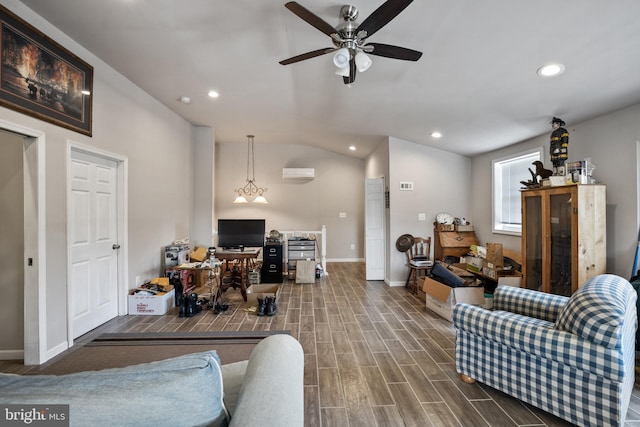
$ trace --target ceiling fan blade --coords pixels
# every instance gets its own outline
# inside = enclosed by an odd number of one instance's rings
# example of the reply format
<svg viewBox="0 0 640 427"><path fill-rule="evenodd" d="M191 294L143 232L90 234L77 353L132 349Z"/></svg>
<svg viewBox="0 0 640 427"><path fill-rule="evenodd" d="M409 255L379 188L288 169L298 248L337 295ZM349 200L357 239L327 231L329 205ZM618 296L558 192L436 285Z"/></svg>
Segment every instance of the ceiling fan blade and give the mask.
<svg viewBox="0 0 640 427"><path fill-rule="evenodd" d="M294 1L285 3L285 7L288 9L299 17L306 22L330 37L335 33L337 36L337 31L332 26L322 19L307 9Z"/></svg>
<svg viewBox="0 0 640 427"><path fill-rule="evenodd" d="M302 54L283 60L279 62L282 65L287 65L301 61L319 56L332 52L336 50L335 48L324 48Z"/></svg>
<svg viewBox="0 0 640 427"><path fill-rule="evenodd" d="M347 85L351 84L355 81L356 73L356 64L354 59L352 58L349 63L350 67L350 72L348 78L347 76L343 76L343 81L345 85Z"/></svg>
<svg viewBox="0 0 640 427"><path fill-rule="evenodd" d="M387 0L361 23L354 33L357 34L361 31L365 31L366 35L362 39L368 38L388 23L407 7L414 0Z"/></svg>
<svg viewBox="0 0 640 427"><path fill-rule="evenodd" d="M420 59L422 55L422 52L406 48L391 45L376 43L369 43L364 47L372 47L372 50L366 49L366 53L373 55L391 58L396 59L412 61L416 61Z"/></svg>

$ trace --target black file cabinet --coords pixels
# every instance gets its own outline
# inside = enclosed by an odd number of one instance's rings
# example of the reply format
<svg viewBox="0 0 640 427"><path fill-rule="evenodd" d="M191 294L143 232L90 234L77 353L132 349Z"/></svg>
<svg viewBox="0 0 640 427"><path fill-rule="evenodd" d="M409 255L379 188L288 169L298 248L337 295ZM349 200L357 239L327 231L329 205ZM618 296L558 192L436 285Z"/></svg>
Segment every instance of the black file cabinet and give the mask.
<svg viewBox="0 0 640 427"><path fill-rule="evenodd" d="M283 248L281 243L277 242L269 242L264 246L263 255L263 262L261 274L261 282L266 283L282 283L283 279Z"/></svg>

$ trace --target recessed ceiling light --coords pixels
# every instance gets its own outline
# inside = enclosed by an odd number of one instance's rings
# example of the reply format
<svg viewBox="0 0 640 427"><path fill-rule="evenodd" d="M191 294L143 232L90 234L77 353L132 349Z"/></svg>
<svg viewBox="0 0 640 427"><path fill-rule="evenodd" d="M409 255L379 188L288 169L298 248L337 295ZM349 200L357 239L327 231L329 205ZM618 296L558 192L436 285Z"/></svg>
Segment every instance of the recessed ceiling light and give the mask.
<svg viewBox="0 0 640 427"><path fill-rule="evenodd" d="M542 77L549 77L558 75L563 73L565 69L564 65L560 64L549 64L539 68L537 71L537 74Z"/></svg>
<svg viewBox="0 0 640 427"><path fill-rule="evenodd" d="M213 90L212 90L208 92L208 96L214 98L215 98L219 97L219 93L217 91Z"/></svg>
<svg viewBox="0 0 640 427"><path fill-rule="evenodd" d="M352 145L353 146L349 146L349 150L354 151L356 151L356 147Z"/></svg>
<svg viewBox="0 0 640 427"><path fill-rule="evenodd" d="M441 138L442 136L441 132L435 131L430 133L431 137L436 138Z"/></svg>
<svg viewBox="0 0 640 427"><path fill-rule="evenodd" d="M179 99L180 102L186 104L190 104L191 100L189 97L185 96L181 96Z"/></svg>

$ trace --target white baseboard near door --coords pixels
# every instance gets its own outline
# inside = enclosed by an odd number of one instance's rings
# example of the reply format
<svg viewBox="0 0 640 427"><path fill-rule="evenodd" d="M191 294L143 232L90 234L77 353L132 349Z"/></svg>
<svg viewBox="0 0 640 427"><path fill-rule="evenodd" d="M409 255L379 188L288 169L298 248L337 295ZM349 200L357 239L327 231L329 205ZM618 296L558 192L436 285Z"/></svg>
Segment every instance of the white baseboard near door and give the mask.
<svg viewBox="0 0 640 427"><path fill-rule="evenodd" d="M24 350L0 350L0 360L23 360L24 358Z"/></svg>

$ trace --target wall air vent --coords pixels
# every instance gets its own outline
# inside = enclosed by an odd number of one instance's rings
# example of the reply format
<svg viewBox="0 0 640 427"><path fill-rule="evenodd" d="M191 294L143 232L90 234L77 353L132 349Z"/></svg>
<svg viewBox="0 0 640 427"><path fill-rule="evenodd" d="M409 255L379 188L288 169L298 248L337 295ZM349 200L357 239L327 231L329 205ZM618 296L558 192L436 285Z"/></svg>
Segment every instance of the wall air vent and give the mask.
<svg viewBox="0 0 640 427"><path fill-rule="evenodd" d="M315 176L315 168L282 168L282 179L313 179Z"/></svg>

